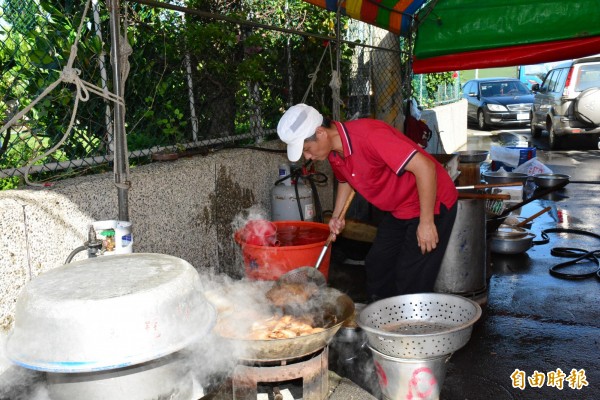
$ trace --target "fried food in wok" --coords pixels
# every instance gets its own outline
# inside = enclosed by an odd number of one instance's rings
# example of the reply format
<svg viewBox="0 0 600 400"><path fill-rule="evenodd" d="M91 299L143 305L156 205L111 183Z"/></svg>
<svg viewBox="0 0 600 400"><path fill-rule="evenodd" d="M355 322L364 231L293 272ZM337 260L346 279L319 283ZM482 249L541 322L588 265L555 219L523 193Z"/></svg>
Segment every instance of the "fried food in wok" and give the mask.
<svg viewBox="0 0 600 400"><path fill-rule="evenodd" d="M321 332L325 329L317 327L314 327L301 319L292 317L293 316L285 315L280 318L273 318L269 320L254 323L250 335L250 339L260 340L275 339L282 339L291 338L308 335L315 333Z"/></svg>
<svg viewBox="0 0 600 400"><path fill-rule="evenodd" d="M251 326L246 329L240 329L240 325L236 323L235 319L229 318L219 320L215 329L221 336L239 339L260 340L283 339L292 338L322 332L325 328L313 327L308 319L294 317L289 315L273 316L256 321Z"/></svg>
<svg viewBox="0 0 600 400"><path fill-rule="evenodd" d="M305 304L319 291L319 287L315 283L310 282L306 283L286 283L276 284L266 293L266 297L276 306L284 306L292 304Z"/></svg>

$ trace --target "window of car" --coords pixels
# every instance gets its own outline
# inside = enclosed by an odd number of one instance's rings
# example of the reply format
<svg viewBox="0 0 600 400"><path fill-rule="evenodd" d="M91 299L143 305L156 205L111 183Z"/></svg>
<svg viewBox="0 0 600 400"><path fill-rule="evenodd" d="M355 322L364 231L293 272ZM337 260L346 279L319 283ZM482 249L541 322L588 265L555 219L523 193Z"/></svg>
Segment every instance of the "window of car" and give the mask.
<svg viewBox="0 0 600 400"><path fill-rule="evenodd" d="M484 97L492 97L501 95L502 91L502 83L498 82L482 82L479 86L481 95Z"/></svg>
<svg viewBox="0 0 600 400"><path fill-rule="evenodd" d="M508 81L505 87L503 87L503 94L508 95L525 95L531 93L528 89L524 84L519 81Z"/></svg>
<svg viewBox="0 0 600 400"><path fill-rule="evenodd" d="M560 70L556 69L557 70L552 70L548 75L544 81L542 85L542 91L547 92L551 92L555 89L558 76L560 72Z"/></svg>
<svg viewBox="0 0 600 400"><path fill-rule="evenodd" d="M580 66L577 76L577 78L574 91L578 92L594 87L600 87L600 64L585 64Z"/></svg>
<svg viewBox="0 0 600 400"><path fill-rule="evenodd" d="M463 90L463 94L467 95L473 92L474 91L473 88L474 87L473 82L468 82L464 85Z"/></svg>
<svg viewBox="0 0 600 400"><path fill-rule="evenodd" d="M557 78L555 88L551 92L563 94L564 88L569 71L569 68L564 68L557 70L559 74Z"/></svg>

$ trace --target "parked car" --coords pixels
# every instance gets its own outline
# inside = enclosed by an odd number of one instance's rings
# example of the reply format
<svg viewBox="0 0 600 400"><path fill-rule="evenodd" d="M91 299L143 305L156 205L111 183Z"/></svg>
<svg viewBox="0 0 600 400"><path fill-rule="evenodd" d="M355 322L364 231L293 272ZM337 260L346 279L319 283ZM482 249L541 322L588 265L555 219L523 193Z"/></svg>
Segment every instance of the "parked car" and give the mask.
<svg viewBox="0 0 600 400"><path fill-rule="evenodd" d="M468 121L476 123L479 129L484 130L491 126L512 125L527 125L530 121L530 113L533 100L533 93L517 78L482 78L467 81L463 87L462 95L468 102L468 108L467 115Z"/></svg>
<svg viewBox="0 0 600 400"><path fill-rule="evenodd" d="M539 137L544 129L549 133L549 144L552 149L557 148L568 135L593 135L597 137L600 133L600 55L567 61L556 66L548 72L541 85L535 83L532 87L534 94L534 104L530 115L531 129L532 136Z"/></svg>

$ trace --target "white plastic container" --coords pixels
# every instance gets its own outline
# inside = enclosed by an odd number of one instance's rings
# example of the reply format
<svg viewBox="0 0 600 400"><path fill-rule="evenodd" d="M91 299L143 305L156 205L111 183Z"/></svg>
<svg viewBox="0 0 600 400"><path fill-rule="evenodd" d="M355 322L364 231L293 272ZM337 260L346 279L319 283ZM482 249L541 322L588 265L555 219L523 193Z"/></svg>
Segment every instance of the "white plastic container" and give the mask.
<svg viewBox="0 0 600 400"><path fill-rule="evenodd" d="M128 221L108 220L101 221L97 221L92 224L96 233L96 237L103 242L103 246L101 254L105 255L122 254L128 254L133 252L133 246L132 223Z"/></svg>

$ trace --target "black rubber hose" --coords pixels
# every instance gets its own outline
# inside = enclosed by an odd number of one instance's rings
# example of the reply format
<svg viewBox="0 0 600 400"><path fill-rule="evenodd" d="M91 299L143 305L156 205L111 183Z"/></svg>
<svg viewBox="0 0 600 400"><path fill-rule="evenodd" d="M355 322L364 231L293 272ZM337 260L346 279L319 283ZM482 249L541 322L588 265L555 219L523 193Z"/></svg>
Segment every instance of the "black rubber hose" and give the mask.
<svg viewBox="0 0 600 400"><path fill-rule="evenodd" d="M551 250L551 255L558 257L572 258L572 260L554 265L549 269L549 273L553 276L564 279L578 280L596 276L600 279L600 261L597 259L600 254L600 250L596 250L590 251L582 249L565 247L556 247ZM537 241L533 241L533 245L539 245L549 243L549 233L567 233L587 236L595 238L600 240L600 235L595 233L581 230L565 228L552 228L541 231L541 236L543 240ZM592 271L580 273L575 273L563 272L564 269L577 264L584 260L591 261L596 264Z"/></svg>
<svg viewBox="0 0 600 400"><path fill-rule="evenodd" d="M75 256L76 255L79 253L88 249L88 246L84 245L82 246L80 246L73 250L68 256L65 262L65 264L66 264L70 263Z"/></svg>
<svg viewBox="0 0 600 400"><path fill-rule="evenodd" d="M296 197L297 204L300 218L301 222L305 220L303 215L302 206L300 199L298 188L298 178L296 178L296 182L294 185Z"/></svg>
<svg viewBox="0 0 600 400"><path fill-rule="evenodd" d="M596 255L600 254L600 250L592 251L588 251L583 249L556 247L551 250L551 254L558 257L562 257L573 258L573 260L557 264L548 269L550 274L556 277L564 279L571 279L575 280L580 279L584 279L595 276L600 270L600 263ZM584 260L588 260L593 262L596 264L590 272L576 273L562 272L561 270L577 264Z"/></svg>

